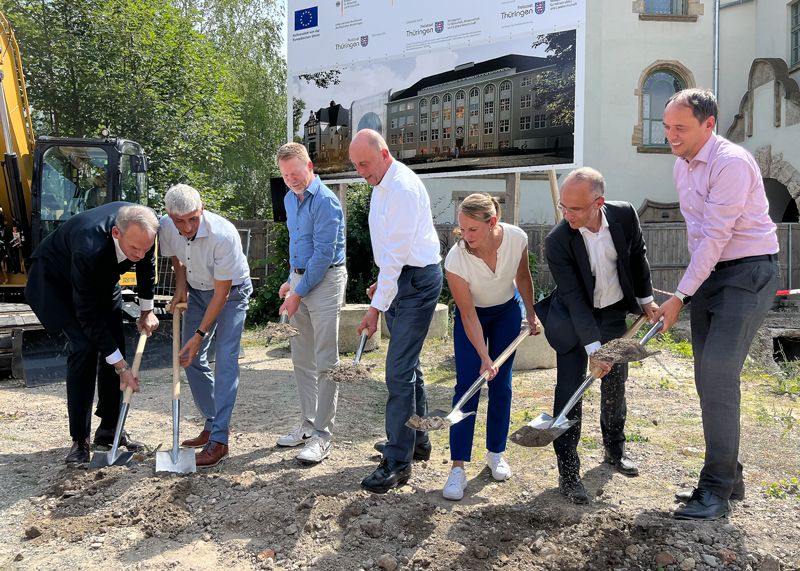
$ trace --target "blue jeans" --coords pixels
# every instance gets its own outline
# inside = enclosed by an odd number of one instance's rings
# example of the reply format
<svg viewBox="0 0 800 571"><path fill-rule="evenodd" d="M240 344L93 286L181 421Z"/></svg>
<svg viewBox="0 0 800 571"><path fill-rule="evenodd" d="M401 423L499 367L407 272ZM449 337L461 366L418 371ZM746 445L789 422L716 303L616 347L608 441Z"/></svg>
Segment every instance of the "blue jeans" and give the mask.
<svg viewBox="0 0 800 571"><path fill-rule="evenodd" d="M388 441L384 450L384 457L403 463L411 462L415 443L428 442L427 433L408 428L405 423L414 414L424 416L428 412L423 376L420 367L419 355L433 316L442 286L442 272L440 264L432 264L424 267L405 266L398 279L398 292L384 316L390 333L390 339L387 352L385 377L389 395L387 400L385 426Z"/></svg>
<svg viewBox="0 0 800 571"><path fill-rule="evenodd" d="M498 373L488 384L488 398L486 446L488 451L498 453L505 451L510 421L510 413L512 394L512 367L514 358L514 354L500 367ZM475 308L483 331L484 339L488 342L489 354L494 361L520 333L521 319L520 299L516 296L506 302L495 306ZM456 307L454 327L454 346L456 370L456 383L453 404L454 406L480 375L481 358L466 334L459 310ZM475 416L473 415L450 427L451 461L470 461L474 434ZM462 411L467 412L477 411L480 393L478 392L463 406Z"/></svg>
<svg viewBox="0 0 800 571"><path fill-rule="evenodd" d="M252 291L252 285L249 279L238 286L232 286L228 299L218 317L215 325L208 331L201 344L198 354L189 366L185 368L186 374L196 406L205 419L204 430L210 431L209 440L227 445L230 419L235 402L239 380L239 355L241 338L250 295ZM198 327L213 296L214 290L199 290L189 287L188 304L182 327L182 345L191 338ZM216 335L216 359L214 372L210 367L207 354L210 342Z"/></svg>

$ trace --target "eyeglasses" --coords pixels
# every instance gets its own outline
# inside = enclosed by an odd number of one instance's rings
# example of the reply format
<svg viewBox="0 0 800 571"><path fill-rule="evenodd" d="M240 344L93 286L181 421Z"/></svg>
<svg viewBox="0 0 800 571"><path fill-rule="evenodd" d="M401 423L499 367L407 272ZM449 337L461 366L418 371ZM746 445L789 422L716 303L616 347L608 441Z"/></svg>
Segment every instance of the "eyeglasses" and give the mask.
<svg viewBox="0 0 800 571"><path fill-rule="evenodd" d="M586 211L594 205L600 197L600 195L591 201L587 206L583 207L565 207L560 201L557 205L560 211L565 214L579 214Z"/></svg>

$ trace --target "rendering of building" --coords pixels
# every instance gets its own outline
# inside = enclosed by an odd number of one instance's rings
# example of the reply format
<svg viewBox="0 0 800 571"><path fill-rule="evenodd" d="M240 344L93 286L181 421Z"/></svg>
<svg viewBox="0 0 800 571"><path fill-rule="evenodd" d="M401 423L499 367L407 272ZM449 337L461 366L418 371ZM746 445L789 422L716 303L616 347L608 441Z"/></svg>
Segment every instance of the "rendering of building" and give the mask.
<svg viewBox="0 0 800 571"><path fill-rule="evenodd" d="M304 133L303 142L307 149L312 160L320 165L347 160L347 153L350 140L350 110L332 101L327 108L321 108L315 112L311 111L308 119L304 125Z"/></svg>

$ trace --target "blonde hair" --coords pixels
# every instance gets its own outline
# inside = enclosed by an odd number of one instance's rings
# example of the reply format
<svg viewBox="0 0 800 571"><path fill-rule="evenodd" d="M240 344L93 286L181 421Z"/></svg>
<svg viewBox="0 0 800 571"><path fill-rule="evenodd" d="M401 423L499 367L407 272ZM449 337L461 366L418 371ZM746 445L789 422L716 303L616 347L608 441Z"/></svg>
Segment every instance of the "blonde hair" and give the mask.
<svg viewBox="0 0 800 571"><path fill-rule="evenodd" d="M474 193L467 196L459 206L458 211L468 217L481 222L488 223L494 215L499 221L501 214L501 209L498 199L486 193ZM460 229L456 228L454 232L461 244L463 240ZM469 253L473 252L465 242L464 247Z"/></svg>
<svg viewBox="0 0 800 571"><path fill-rule="evenodd" d="M294 142L290 142L281 146L278 150L276 156L277 161L288 160L293 158L297 158L306 163L311 160L306 148L302 144Z"/></svg>

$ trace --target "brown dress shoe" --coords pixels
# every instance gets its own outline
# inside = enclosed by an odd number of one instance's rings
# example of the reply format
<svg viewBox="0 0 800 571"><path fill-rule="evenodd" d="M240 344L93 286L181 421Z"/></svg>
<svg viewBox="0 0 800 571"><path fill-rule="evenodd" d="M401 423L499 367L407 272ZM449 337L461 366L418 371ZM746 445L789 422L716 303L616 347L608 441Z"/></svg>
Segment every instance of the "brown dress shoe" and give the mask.
<svg viewBox="0 0 800 571"><path fill-rule="evenodd" d="M197 437L183 441L181 444L182 447L193 448L201 448L205 446L209 441L210 431L204 429Z"/></svg>
<svg viewBox="0 0 800 571"><path fill-rule="evenodd" d="M215 466L228 456L229 446L213 441L209 441L202 451L196 455L196 466L199 468L207 468Z"/></svg>

